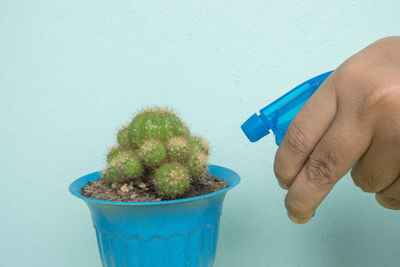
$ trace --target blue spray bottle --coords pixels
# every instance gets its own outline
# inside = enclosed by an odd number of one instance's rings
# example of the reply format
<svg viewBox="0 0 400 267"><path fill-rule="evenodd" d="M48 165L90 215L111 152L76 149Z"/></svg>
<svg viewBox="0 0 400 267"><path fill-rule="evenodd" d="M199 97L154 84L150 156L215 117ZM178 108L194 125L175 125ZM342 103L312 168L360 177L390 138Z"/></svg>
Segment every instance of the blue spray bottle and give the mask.
<svg viewBox="0 0 400 267"><path fill-rule="evenodd" d="M259 140L270 133L270 130L275 134L275 141L278 146L280 145L286 132L291 122L298 112L324 81L332 72L331 71L315 77L299 85L267 106L260 110L259 114L254 114L242 124L241 128L251 142L255 142ZM314 217L315 213L312 215Z"/></svg>
<svg viewBox="0 0 400 267"><path fill-rule="evenodd" d="M255 142L270 133L270 129L274 133L276 144L280 145L289 125L298 112L323 82L332 72L331 71L315 77L299 85L267 106L260 110L259 115L257 114L252 115L248 120L242 124L241 128L251 142Z"/></svg>

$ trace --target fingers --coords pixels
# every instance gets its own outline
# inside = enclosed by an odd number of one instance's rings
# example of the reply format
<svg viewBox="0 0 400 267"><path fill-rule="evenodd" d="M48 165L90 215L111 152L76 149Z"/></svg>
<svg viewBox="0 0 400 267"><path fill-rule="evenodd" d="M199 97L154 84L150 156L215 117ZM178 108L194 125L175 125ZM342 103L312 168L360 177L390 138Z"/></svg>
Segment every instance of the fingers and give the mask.
<svg viewBox="0 0 400 267"><path fill-rule="evenodd" d="M384 125L380 125L379 130L374 137L374 139L367 151L352 170L352 176L355 184L360 187L363 191L375 193L377 202L382 206L389 209L400 210L400 204L400 144L398 139L395 135L392 139L388 133L396 127L394 122Z"/></svg>
<svg viewBox="0 0 400 267"><path fill-rule="evenodd" d="M278 150L275 157L274 166L275 174L281 187L287 189L293 181L293 180L300 171L306 161L314 148L331 123L336 113L336 99L335 92L332 80L334 75L333 72L327 79L306 103L292 121Z"/></svg>
<svg viewBox="0 0 400 267"><path fill-rule="evenodd" d="M351 175L355 184L361 188L364 192L376 193L381 191L393 183L398 177L400 173L400 144L392 143L389 138L377 135L372 142L366 153L362 157L353 168L351 172Z"/></svg>
<svg viewBox="0 0 400 267"><path fill-rule="evenodd" d="M350 117L343 114L338 114L338 116L334 121L315 148L309 158L300 172L294 180L285 199L285 203L289 218L296 223L304 223L311 219L313 213L330 191L339 179L344 176L364 153L367 149L370 143L372 136L372 131L367 131L364 126Z"/></svg>
<svg viewBox="0 0 400 267"><path fill-rule="evenodd" d="M400 210L400 176L394 183L387 188L380 192L376 194L376 199L379 204L384 207L388 209L396 210Z"/></svg>

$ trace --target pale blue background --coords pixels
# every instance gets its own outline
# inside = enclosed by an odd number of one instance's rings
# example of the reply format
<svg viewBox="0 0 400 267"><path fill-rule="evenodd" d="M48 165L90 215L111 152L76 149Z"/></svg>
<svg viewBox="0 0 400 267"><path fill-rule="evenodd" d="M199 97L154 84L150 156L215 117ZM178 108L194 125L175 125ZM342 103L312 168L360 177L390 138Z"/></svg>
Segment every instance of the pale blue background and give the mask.
<svg viewBox="0 0 400 267"><path fill-rule="evenodd" d="M94 232L86 205L68 193L67 187L75 178L103 167L105 151L115 142L115 131L141 107L152 104L167 104L174 108L195 133L204 135L212 144L211 162L233 168L242 176L242 184L228 195L223 212L216 266L398 266L400 261L400 213L386 210L376 204L373 195L364 193L353 185L349 176L342 179L319 209L315 218L306 225L295 225L288 220L283 205L284 191L277 186L272 169L273 159L276 148L272 136L254 144L249 143L238 127L249 115L307 78L335 68L348 57L376 39L389 35L400 35L400 1L288 1L113 1L85 0L31 1L1 0L0 5L0 199L0 267L65 266L87 267L100 266Z"/></svg>

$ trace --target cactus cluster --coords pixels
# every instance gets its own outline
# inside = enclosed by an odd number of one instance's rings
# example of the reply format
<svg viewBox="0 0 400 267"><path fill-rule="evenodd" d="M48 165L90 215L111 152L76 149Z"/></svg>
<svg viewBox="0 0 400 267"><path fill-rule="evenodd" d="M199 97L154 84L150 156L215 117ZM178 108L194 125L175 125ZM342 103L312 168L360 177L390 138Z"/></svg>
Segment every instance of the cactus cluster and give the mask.
<svg viewBox="0 0 400 267"><path fill-rule="evenodd" d="M208 155L209 151L208 144L201 137L191 136L189 129L173 112L167 109L157 108L152 108L144 110L136 115L129 124L121 128L118 132L117 139L118 145L111 148L107 155L107 165L102 174L104 181L110 184L114 182L126 182L137 179L141 179L145 176L153 180L158 191L163 195L170 198L182 195L189 188L191 180L195 179L207 171Z"/></svg>

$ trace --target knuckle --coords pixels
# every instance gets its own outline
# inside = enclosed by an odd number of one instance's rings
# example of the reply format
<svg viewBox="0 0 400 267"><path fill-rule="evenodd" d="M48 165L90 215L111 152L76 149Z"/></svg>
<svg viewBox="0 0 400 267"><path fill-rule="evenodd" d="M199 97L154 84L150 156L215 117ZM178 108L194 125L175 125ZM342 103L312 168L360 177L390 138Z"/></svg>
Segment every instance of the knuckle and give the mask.
<svg viewBox="0 0 400 267"><path fill-rule="evenodd" d="M376 193L378 192L382 189L382 185L378 182L380 181L379 176L375 171L368 171L368 175L366 171L362 171L360 167L356 167L351 170L351 176L355 185L359 187L363 192L372 193Z"/></svg>
<svg viewBox="0 0 400 267"><path fill-rule="evenodd" d="M343 63L338 70L338 74L336 81L342 82L344 82L339 85L351 84L355 81L363 80L363 77L368 70L368 65L363 62L357 55L355 55L348 60ZM342 86L338 86L338 88L344 87Z"/></svg>
<svg viewBox="0 0 400 267"><path fill-rule="evenodd" d="M300 154L309 154L309 147L307 139L303 131L299 128L295 122L292 122L285 135L287 145L291 150Z"/></svg>
<svg viewBox="0 0 400 267"><path fill-rule="evenodd" d="M311 182L317 186L321 186L330 184L334 184L337 180L337 177L335 169L336 169L333 163L333 161L328 158L325 159L323 158L310 157L307 163L306 168L306 178Z"/></svg>
<svg viewBox="0 0 400 267"><path fill-rule="evenodd" d="M375 197L377 202L382 206L385 208L395 210L400 210L400 197L397 197L384 194L386 193L380 192L382 193L377 193Z"/></svg>
<svg viewBox="0 0 400 267"><path fill-rule="evenodd" d="M371 110L386 110L388 109L393 110L393 106L398 109L399 106L398 101L400 97L399 90L399 82L400 80L398 75L393 75L395 72L388 70L379 61L363 54L356 54L342 64L336 71L334 82L336 90L340 92L340 94L345 95L353 94L356 95L360 108L359 112L364 118L366 114L372 114ZM386 76L383 80L382 76Z"/></svg>
<svg viewBox="0 0 400 267"><path fill-rule="evenodd" d="M369 110L379 110L384 112L393 113L393 111L397 111L399 108L400 95L398 90L398 86L394 86L391 82L383 81L373 85L373 88L367 92L367 98L365 102L365 108Z"/></svg>
<svg viewBox="0 0 400 267"><path fill-rule="evenodd" d="M372 173L371 174L364 176L365 177L361 180L360 185L361 190L368 193L375 193L380 191L381 187L379 183L379 179L376 174Z"/></svg>
<svg viewBox="0 0 400 267"><path fill-rule="evenodd" d="M397 42L400 41L400 38L397 36L387 36L385 37L384 37L376 41L375 44L383 45L392 44L393 42Z"/></svg>

